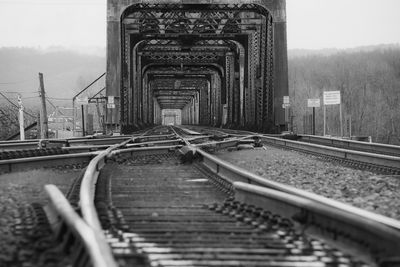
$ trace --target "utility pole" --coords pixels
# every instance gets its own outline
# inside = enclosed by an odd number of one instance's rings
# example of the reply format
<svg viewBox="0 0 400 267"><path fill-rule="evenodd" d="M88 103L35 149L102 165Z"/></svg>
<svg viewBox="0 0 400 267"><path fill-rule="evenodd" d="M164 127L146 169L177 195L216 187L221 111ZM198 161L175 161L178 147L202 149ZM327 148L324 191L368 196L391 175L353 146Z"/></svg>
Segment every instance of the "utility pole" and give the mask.
<svg viewBox="0 0 400 267"><path fill-rule="evenodd" d="M40 90L39 94L41 98L41 121L40 119L41 127L41 138L47 139L48 137L48 122L46 106L45 89L44 90L43 74L41 73L39 73Z"/></svg>
<svg viewBox="0 0 400 267"><path fill-rule="evenodd" d="M19 114L19 118L20 136L20 140L25 140L25 136L24 121L23 111L24 109L22 102L21 96L18 93Z"/></svg>

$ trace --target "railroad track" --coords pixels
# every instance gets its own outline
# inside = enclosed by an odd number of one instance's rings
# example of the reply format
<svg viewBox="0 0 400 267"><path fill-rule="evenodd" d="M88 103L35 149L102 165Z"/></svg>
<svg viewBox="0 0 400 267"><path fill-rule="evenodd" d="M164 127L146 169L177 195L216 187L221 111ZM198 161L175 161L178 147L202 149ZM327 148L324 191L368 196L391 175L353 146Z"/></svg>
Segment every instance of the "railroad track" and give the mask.
<svg viewBox="0 0 400 267"><path fill-rule="evenodd" d="M307 135L297 135L298 141L305 142L322 145L329 146L346 149L371 153L400 157L400 148L399 146L384 144L364 142L352 140L348 140L339 138L335 138L319 136Z"/></svg>
<svg viewBox="0 0 400 267"><path fill-rule="evenodd" d="M182 126L184 127L176 126L174 127L186 129L203 134L213 135L218 136L228 136L226 135L235 136L242 136L257 135L257 133L255 132L248 131L242 130L238 130L222 128L209 127L201 126L190 125L186 126Z"/></svg>
<svg viewBox="0 0 400 267"><path fill-rule="evenodd" d="M136 135L129 137L113 137L89 139L76 139L68 141L68 146L56 147L34 148L0 151L0 173L6 173L34 169L39 169L44 167L71 168L83 168L97 155L102 151L112 146L121 142L125 142L124 147L127 148L156 146L163 146L184 144L181 138L176 137L171 129L163 130L159 133L156 128L148 132L149 135L144 136ZM19 144L25 145L26 142L19 143L14 141L13 146L20 148ZM136 137L133 142L128 142L134 137ZM60 144L61 142L53 142ZM157 135L150 135L154 133Z"/></svg>
<svg viewBox="0 0 400 267"><path fill-rule="evenodd" d="M116 223L113 237L124 242L134 254L141 254L142 260L150 266L317 266L347 264L355 266L365 266L364 264L312 238L305 237L301 231L295 229L292 222L268 211L236 200L231 196L233 192L228 184L224 185L208 173L193 166L181 164L173 151L162 155L127 159L118 164L124 168L112 166L105 170L113 175L107 178L113 181L110 187L111 205L123 213L123 224ZM124 250L119 250L121 243L117 242L115 248L116 260L127 266L133 262L123 260L129 256Z"/></svg>
<svg viewBox="0 0 400 267"><path fill-rule="evenodd" d="M66 139L34 139L22 141L17 140L9 141L0 141L0 152L15 151L31 150L36 149L55 148L70 147L88 145L111 145L117 143L119 143L131 138L131 136L90 136L86 137L78 137Z"/></svg>
<svg viewBox="0 0 400 267"><path fill-rule="evenodd" d="M400 222L355 208L283 185L271 182L221 161L196 146L187 145L187 137L170 137L172 130L159 129L159 138L155 142L167 142L160 146L138 145L151 142L142 136L108 148L100 153L90 162L79 186L79 206L82 216L70 216L59 211L55 202L62 198L54 187L48 186L47 190L52 202L53 218L60 216L65 219L58 222L73 229L82 224L91 237L83 238L78 229L69 231L80 244L82 258L96 266L298 266L395 266L399 265L398 252L400 248ZM167 143L181 138L186 146Z"/></svg>
<svg viewBox="0 0 400 267"><path fill-rule="evenodd" d="M393 156L376 153L372 153L360 151L360 149L346 149L323 145L309 143L268 136L260 136L262 143L266 144L300 151L319 156L327 160L338 162L341 164L360 169L367 169L378 172L392 174L396 175L400 174L400 156ZM357 145L361 147L363 145L358 142ZM367 142L364 146L371 146Z"/></svg>
<svg viewBox="0 0 400 267"><path fill-rule="evenodd" d="M319 156L325 160L332 161L354 168L361 169L367 169L373 171L387 174L400 175L400 146L371 143L348 140L316 136L302 135L262 135L250 132L234 131L237 134L232 134L232 130L218 129L206 127L204 131L218 131L221 136L225 134L223 142L214 142L214 140L200 138L202 142L197 145L200 147L215 149L220 149L235 145L234 142L238 142L235 144L252 144L260 142L266 145L271 145L299 151ZM192 129L199 129L199 127L189 127Z"/></svg>

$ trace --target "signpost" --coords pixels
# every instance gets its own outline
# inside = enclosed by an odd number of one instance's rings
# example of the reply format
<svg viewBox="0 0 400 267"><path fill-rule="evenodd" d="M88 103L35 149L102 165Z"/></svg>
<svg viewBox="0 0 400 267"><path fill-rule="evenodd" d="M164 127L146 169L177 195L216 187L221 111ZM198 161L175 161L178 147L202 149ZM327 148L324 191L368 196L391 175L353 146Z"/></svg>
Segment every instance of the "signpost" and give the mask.
<svg viewBox="0 0 400 267"><path fill-rule="evenodd" d="M18 93L18 97L19 113L19 120L20 136L20 140L25 140L24 118L23 113L24 108L22 102L21 96Z"/></svg>
<svg viewBox="0 0 400 267"><path fill-rule="evenodd" d="M315 108L318 107L319 109L320 105L320 99L318 98L316 99L308 99L307 103L308 107L312 107L313 108L312 121L312 135L315 135Z"/></svg>
<svg viewBox="0 0 400 267"><path fill-rule="evenodd" d="M88 105L89 102L88 97L84 97L82 98L76 98L76 103L81 106L81 110L82 124L82 136L85 136L86 134L85 117L85 115L84 106Z"/></svg>
<svg viewBox="0 0 400 267"><path fill-rule="evenodd" d="M289 104L290 103L289 98L289 96L283 96L283 104Z"/></svg>
<svg viewBox="0 0 400 267"><path fill-rule="evenodd" d="M341 100L340 91L324 91L323 93L323 97L324 105L333 105L340 104L341 102Z"/></svg>
<svg viewBox="0 0 400 267"><path fill-rule="evenodd" d="M113 124L113 115L114 117L113 110L114 110L116 106L115 105L115 97L113 96L108 96L107 99L107 109L110 109L111 124L111 128L114 126L112 126ZM117 124L116 127L117 129Z"/></svg>
<svg viewBox="0 0 400 267"><path fill-rule="evenodd" d="M341 97L340 91L325 91L323 92L324 112L324 137L326 134L326 106L329 105L335 105L339 104L341 106L339 107L340 113L340 125L341 137L343 137L343 129L342 116Z"/></svg>
<svg viewBox="0 0 400 267"><path fill-rule="evenodd" d="M107 107L109 110L110 108L112 113L112 108L113 110L115 107L114 96L108 96L107 103Z"/></svg>
<svg viewBox="0 0 400 267"><path fill-rule="evenodd" d="M83 97L85 98L76 98L76 103L79 105L88 105L88 97Z"/></svg>
<svg viewBox="0 0 400 267"><path fill-rule="evenodd" d="M283 101L282 108L284 108L285 112L285 118L286 130L289 130L288 124L289 120L289 114L288 110L290 106L290 101L289 96L283 96Z"/></svg>

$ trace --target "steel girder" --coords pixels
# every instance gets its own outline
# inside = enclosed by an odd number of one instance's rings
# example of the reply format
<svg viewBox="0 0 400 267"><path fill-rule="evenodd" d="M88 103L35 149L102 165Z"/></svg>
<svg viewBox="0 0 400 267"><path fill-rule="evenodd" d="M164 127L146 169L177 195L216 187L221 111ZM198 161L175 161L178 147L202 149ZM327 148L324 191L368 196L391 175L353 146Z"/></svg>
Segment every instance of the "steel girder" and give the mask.
<svg viewBox="0 0 400 267"><path fill-rule="evenodd" d="M157 98L158 95L170 95L171 99L175 99L178 94L182 97L186 97L187 95L191 95L192 99L198 94L199 100L199 123L205 125L209 124L211 120L211 108L210 103L214 103L217 101L214 96L211 95L210 87L212 76L219 76L218 72L214 69L199 67L192 67L192 71L185 69L178 71L173 67L165 68L158 68L148 70L146 75L151 76L151 82L150 82L154 97ZM221 84L215 84L216 91L220 91ZM181 81L177 87L176 81ZM197 74L193 74L194 71Z"/></svg>
<svg viewBox="0 0 400 267"><path fill-rule="evenodd" d="M228 112L226 121L227 125L235 127L243 126L269 131L274 127L273 92L273 70L274 66L272 16L267 10L256 4L242 4L222 5L208 4L204 5L166 4L134 4L125 11L121 21L122 28L121 35L123 40L122 59L123 78L121 88L122 103L121 118L124 123L136 127L141 123L151 123L153 99L154 93L149 78L145 73L144 68L152 64L170 64L180 66L200 64L206 67L216 63L224 68L222 75L212 75L208 85L208 109L211 113L209 123L215 125L220 125L224 122L222 108L223 104L227 105Z"/></svg>

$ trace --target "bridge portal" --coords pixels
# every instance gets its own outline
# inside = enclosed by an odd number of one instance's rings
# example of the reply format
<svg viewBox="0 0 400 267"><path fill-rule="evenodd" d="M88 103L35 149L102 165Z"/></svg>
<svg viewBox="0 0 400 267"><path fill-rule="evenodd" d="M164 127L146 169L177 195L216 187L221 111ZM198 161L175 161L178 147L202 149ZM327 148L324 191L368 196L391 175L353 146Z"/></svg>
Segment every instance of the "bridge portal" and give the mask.
<svg viewBox="0 0 400 267"><path fill-rule="evenodd" d="M122 133L128 133L155 124L161 124L164 110L180 110L182 124L195 124L234 128L243 128L267 132L278 132L284 129L285 121L284 111L282 107L283 96L288 94L286 27L286 0L249 0L243 1L221 0L159 0L108 0L107 31L107 74L106 83L108 96L114 96L117 101L116 110L110 110L107 117L109 123L119 121Z"/></svg>

